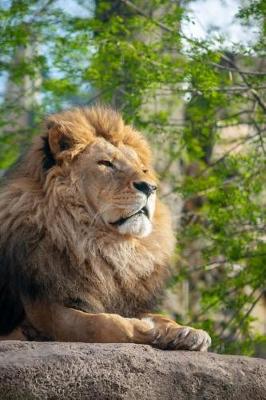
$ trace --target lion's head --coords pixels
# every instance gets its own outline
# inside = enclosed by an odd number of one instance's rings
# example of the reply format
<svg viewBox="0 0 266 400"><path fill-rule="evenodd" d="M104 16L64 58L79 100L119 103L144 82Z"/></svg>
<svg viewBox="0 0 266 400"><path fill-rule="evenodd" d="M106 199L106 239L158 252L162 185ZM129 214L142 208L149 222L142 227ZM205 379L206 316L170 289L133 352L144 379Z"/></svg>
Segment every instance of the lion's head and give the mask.
<svg viewBox="0 0 266 400"><path fill-rule="evenodd" d="M99 107L75 109L50 116L46 122L47 135L37 140L37 146L42 155L42 171L38 171L44 182L52 178L57 180L57 186L66 191L75 191L75 199L78 194L91 210L95 221L122 235L141 237L148 236L152 230L156 199L156 177L151 165L151 156L149 148L144 138L130 126L125 124L118 113L107 108ZM32 158L29 163L32 167Z"/></svg>

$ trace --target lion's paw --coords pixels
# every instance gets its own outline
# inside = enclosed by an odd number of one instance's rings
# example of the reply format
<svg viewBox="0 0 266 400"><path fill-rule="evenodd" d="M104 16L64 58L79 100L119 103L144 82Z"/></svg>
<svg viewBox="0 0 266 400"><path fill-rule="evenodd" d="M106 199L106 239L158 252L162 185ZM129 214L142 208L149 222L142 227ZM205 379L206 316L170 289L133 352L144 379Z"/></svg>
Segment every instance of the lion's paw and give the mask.
<svg viewBox="0 0 266 400"><path fill-rule="evenodd" d="M157 334L153 343L156 346L163 349L180 350L200 351L202 352L207 351L211 344L211 339L207 332L203 330L191 328L192 327L180 327L172 326L168 328L165 335Z"/></svg>

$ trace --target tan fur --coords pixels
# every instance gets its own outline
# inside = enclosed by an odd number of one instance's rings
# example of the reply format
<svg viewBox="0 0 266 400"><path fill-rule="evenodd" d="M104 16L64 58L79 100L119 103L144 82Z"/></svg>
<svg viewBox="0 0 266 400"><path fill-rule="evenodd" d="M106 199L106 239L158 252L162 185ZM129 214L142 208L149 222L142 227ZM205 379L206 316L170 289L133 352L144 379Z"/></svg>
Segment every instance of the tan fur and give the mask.
<svg viewBox="0 0 266 400"><path fill-rule="evenodd" d="M136 224L130 223L128 232L123 232L115 222L121 218L128 218L142 207L145 196L134 187L134 182L146 182L155 186L156 180L152 165L150 148L144 138L130 126L125 125L120 115L112 110L100 107L76 109L53 115L46 120L44 136L37 137L23 162L8 180L0 195L0 275L2 279L0 286L0 331L4 338L18 337L11 331L20 327L25 335L25 327L29 325L42 335L58 340L97 342L129 342L154 344L162 348L180 348L180 344L170 345L181 328L171 321L156 316L152 330L146 319L137 319L139 315L152 309L169 272L169 262L174 246L174 238L168 211L153 194L155 205L154 216L152 201L150 218L136 217ZM197 337L197 349L206 349L206 337L200 333ZM101 160L111 160L115 167L110 169ZM164 327L168 332L164 341ZM184 349L190 346L182 344Z"/></svg>

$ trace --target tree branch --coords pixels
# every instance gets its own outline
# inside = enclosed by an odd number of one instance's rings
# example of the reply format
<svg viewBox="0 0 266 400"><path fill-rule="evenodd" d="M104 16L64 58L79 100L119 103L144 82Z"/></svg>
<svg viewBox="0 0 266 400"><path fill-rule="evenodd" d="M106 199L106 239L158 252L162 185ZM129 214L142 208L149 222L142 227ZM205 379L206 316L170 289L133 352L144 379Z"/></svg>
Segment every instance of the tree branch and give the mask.
<svg viewBox="0 0 266 400"><path fill-rule="evenodd" d="M142 9L135 5L132 1L128 0L120 0L120 1L136 11L139 14L150 20L157 26L169 33L175 34L196 46L201 48L207 51L211 50L202 43L188 37L181 32L182 31L177 32L166 25L162 23L156 19L146 14ZM246 78L246 74L235 64L231 58L226 56L224 53L219 51L218 53L222 60L226 61L241 77L243 81L250 90L252 96L258 103L264 112L266 112L266 105L259 95L253 87Z"/></svg>

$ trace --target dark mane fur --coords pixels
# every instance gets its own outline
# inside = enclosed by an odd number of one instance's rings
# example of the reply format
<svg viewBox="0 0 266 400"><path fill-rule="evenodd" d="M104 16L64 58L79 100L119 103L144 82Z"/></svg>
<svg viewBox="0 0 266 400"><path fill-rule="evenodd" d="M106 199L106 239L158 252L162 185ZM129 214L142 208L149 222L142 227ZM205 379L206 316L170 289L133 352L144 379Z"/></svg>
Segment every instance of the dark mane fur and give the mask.
<svg viewBox="0 0 266 400"><path fill-rule="evenodd" d="M48 136L43 136L42 138L43 142L43 146L41 150L42 151L44 156L43 159L43 169L46 171L53 167L55 164L55 160L50 148L48 138Z"/></svg>

